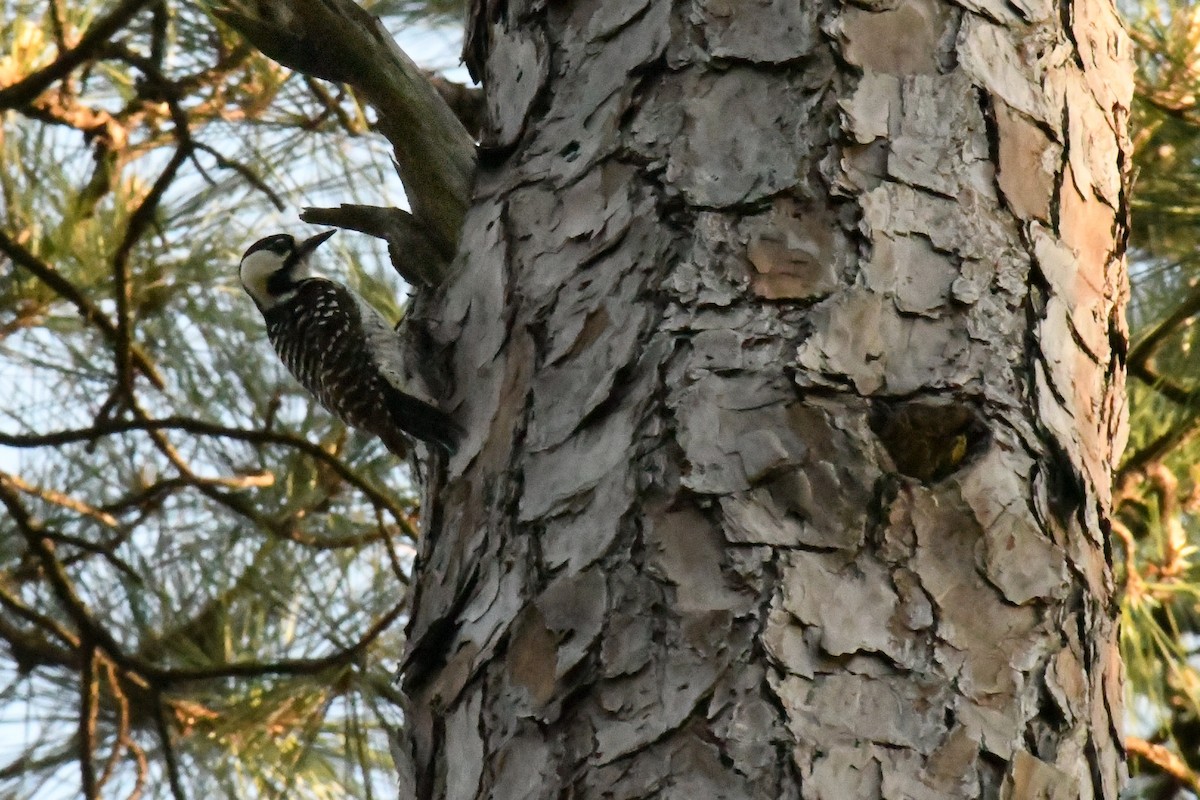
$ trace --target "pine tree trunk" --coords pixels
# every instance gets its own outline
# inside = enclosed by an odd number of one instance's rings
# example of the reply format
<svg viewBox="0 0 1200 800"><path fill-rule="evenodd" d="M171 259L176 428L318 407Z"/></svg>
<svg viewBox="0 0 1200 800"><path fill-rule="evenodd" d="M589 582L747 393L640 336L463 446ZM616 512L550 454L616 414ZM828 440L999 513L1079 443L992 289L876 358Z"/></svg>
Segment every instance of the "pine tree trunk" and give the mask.
<svg viewBox="0 0 1200 800"><path fill-rule="evenodd" d="M476 0L467 53L485 77L490 119L485 158L436 339L454 376L456 413L470 437L450 466L418 565L406 676L420 798L1050 798L1116 798L1122 775L1121 694L1107 533L1110 469L1123 437L1125 127L1131 92L1129 48L1109 3L900 0L896 3L622 0L564 3Z"/></svg>

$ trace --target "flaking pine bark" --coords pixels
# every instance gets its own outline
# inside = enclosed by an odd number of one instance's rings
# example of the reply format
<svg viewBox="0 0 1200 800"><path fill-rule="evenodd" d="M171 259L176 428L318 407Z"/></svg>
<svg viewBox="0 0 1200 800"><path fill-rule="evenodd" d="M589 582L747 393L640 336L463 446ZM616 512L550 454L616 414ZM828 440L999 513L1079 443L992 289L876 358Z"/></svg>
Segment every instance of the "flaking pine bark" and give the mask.
<svg viewBox="0 0 1200 800"><path fill-rule="evenodd" d="M1116 798L1122 775L1120 688L1107 527L1111 463L1122 446L1127 120L1131 91L1130 49L1108 1L897 0L885 3L623 0L559 3L481 0L470 13L467 60L485 81L488 115L483 162L435 338L454 376L453 413L469 434L449 467L417 573L405 681L418 797L451 798Z"/></svg>

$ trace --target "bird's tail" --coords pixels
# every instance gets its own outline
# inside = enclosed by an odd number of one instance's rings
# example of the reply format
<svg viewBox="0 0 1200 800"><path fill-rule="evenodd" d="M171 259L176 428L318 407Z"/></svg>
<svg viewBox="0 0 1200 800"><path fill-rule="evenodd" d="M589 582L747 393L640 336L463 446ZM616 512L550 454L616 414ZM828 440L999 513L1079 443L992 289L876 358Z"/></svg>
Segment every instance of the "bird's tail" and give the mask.
<svg viewBox="0 0 1200 800"><path fill-rule="evenodd" d="M397 390L393 387L387 385L387 405L394 424L410 436L440 447L446 454L451 456L456 452L464 436L462 429L452 421L446 413L427 403Z"/></svg>

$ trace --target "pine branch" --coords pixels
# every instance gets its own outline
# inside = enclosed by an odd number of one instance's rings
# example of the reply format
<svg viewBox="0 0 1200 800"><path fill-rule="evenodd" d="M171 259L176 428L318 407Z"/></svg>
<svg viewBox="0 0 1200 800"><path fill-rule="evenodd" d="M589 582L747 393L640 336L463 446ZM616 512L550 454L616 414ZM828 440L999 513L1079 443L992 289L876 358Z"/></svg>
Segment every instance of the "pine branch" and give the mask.
<svg viewBox="0 0 1200 800"><path fill-rule="evenodd" d="M94 56L97 51L108 43L111 37L127 25L133 17L154 0L124 0L107 14L94 22L75 48L62 54L51 63L14 84L0 90L0 108L13 108L30 102L56 81L66 77L74 69Z"/></svg>
<svg viewBox="0 0 1200 800"><path fill-rule="evenodd" d="M60 296L74 305L84 319L98 328L110 343L116 345L121 339L117 325L74 285L60 274L55 268L43 261L0 230L0 250L16 264L32 274ZM157 389L165 389L165 381L155 365L136 343L130 343L131 360Z"/></svg>

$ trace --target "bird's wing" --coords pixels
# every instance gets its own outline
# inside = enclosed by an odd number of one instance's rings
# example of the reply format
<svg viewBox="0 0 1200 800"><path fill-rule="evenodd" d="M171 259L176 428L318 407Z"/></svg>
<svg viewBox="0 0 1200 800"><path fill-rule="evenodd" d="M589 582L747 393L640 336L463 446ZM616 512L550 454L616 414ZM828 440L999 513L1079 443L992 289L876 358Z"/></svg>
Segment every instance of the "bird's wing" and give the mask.
<svg viewBox="0 0 1200 800"><path fill-rule="evenodd" d="M417 371L413 369L405 358L403 339L376 309L355 293L351 293L358 307L365 339L368 343L370 353L380 372L394 388L427 404L436 406L428 387Z"/></svg>

